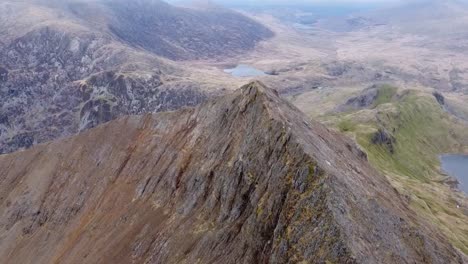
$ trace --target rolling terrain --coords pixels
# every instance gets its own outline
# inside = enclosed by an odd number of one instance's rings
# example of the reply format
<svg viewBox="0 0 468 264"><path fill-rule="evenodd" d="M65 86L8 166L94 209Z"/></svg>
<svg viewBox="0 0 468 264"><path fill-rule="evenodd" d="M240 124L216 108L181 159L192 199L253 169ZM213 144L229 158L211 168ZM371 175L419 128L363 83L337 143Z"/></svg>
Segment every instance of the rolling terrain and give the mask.
<svg viewBox="0 0 468 264"><path fill-rule="evenodd" d="M457 93L466 93L468 85L468 68L466 50L468 31L468 3L462 1L448 0L439 1L423 0L418 4L404 3L396 7L387 7L376 10L355 11L339 16L322 17L318 16L313 19L303 21L304 11L279 8L267 9L249 14L265 24L275 32L275 37L269 41L261 43L259 48L235 58L237 62L251 65L259 69L277 74L261 79L266 83L279 86L279 89L295 93L309 91L315 87L352 87L357 86L366 87L376 83L389 83L402 87L412 88L427 87ZM279 14L290 14L285 18ZM436 14L431 10L437 10Z"/></svg>

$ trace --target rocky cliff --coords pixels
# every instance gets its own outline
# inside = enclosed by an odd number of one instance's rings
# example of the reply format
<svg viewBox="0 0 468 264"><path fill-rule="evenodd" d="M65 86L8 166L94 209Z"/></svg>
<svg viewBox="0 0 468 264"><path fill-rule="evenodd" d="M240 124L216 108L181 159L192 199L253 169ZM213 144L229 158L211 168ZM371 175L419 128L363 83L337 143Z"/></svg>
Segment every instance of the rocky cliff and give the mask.
<svg viewBox="0 0 468 264"><path fill-rule="evenodd" d="M387 180L368 165L365 154L347 139L308 119L295 108L260 83L251 83L233 94L207 102L196 108L151 115L124 117L63 140L36 146L28 150L0 156L0 257L4 263L301 263L463 263L463 256L450 245L442 234L429 223L415 215Z"/></svg>
<svg viewBox="0 0 468 264"><path fill-rule="evenodd" d="M193 106L205 100L208 96L204 83L189 77L190 73L164 58L181 59L210 58L237 53L253 48L257 42L269 36L268 30L259 24L237 13L221 9L199 10L173 7L160 1L145 0L131 1L109 0L93 1L80 0L54 1L24 1L6 0L0 2L0 98L0 153L6 153L22 148L75 133L126 114L139 114L178 109L183 106Z"/></svg>

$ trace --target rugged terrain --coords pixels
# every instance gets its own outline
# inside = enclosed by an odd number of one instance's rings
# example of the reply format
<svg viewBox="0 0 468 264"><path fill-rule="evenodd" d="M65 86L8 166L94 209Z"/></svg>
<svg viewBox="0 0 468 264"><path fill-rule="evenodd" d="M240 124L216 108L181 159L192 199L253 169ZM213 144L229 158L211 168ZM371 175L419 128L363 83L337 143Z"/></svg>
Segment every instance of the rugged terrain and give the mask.
<svg viewBox="0 0 468 264"><path fill-rule="evenodd" d="M422 0L420 1L401 1L397 7L387 7L377 10L354 11L340 16L325 17L315 16L312 9L306 7L295 10L286 10L282 7L251 11L246 8L251 14L275 31L275 37L270 41L261 43L259 48L235 59L243 63L276 75L263 77L262 81L271 85L277 85L281 88L292 93L307 92L316 87L335 88L340 87L345 88L358 86L365 87L377 83L390 83L400 87L411 88L428 87L447 92L467 93L468 88L468 68L466 52L468 31L468 5L466 1L448 0ZM310 19L302 20L305 15L310 15ZM283 14L291 14L284 19ZM309 14L304 10L312 10ZM331 10L337 6L331 5Z"/></svg>
<svg viewBox="0 0 468 264"><path fill-rule="evenodd" d="M104 262L145 263L215 263L225 259L230 263L268 262L273 263L463 263L468 252L468 199L456 189L456 181L441 172L438 156L442 153L468 153L468 67L465 46L467 8L459 1L426 1L427 5L417 5L329 19L307 19L300 25L278 20L269 14L248 14L267 25L274 33L245 16L209 5L187 8L170 6L158 0L68 1L50 0L20 1L9 0L0 2L0 64L0 154L31 147L27 150L0 156L0 257L8 263L100 263ZM250 79L231 77L222 70L242 62L271 74L258 78L276 88L309 116L344 134L348 139L309 120L258 82L216 101L208 101L198 108L143 116L118 117L173 110L200 103ZM87 131L78 135L34 147L38 143L80 132Z"/></svg>
<svg viewBox="0 0 468 264"><path fill-rule="evenodd" d="M416 215L405 201L383 176L370 167L364 154L349 140L308 119L293 106L259 83L251 83L233 94L207 102L196 108L151 115L124 117L66 139L36 146L28 150L0 156L0 255L4 263L218 263L410 263L463 263L463 257L431 223Z"/></svg>
<svg viewBox="0 0 468 264"><path fill-rule="evenodd" d="M164 58L176 60L227 56L251 49L260 41L271 36L271 31L241 14L216 7L191 9L171 6L161 1L151 0L125 1L116 0L88 1L22 1L8 0L0 2L0 124L0 153L5 153L87 129L125 114L137 114L171 110L200 103L213 93L212 87L224 87L202 78L197 78L196 70L190 70Z"/></svg>
<svg viewBox="0 0 468 264"><path fill-rule="evenodd" d="M463 103L466 98L448 93L437 92L432 89L425 90L405 89L389 85L374 85L361 91L353 92L353 95L337 97L319 91L314 91L315 95L306 95L289 98L310 116L356 140L366 153L371 164L385 175L391 182L405 197L413 209L437 225L456 247L468 254L468 201L466 194L456 189L457 181L441 171L439 156L443 153L468 153L468 125L466 121L467 105Z"/></svg>

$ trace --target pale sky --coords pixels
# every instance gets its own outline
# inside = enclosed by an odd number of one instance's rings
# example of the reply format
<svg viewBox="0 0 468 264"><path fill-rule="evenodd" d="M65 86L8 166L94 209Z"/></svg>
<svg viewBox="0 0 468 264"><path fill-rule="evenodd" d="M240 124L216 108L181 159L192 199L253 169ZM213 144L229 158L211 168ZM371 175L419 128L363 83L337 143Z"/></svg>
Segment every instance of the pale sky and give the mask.
<svg viewBox="0 0 468 264"><path fill-rule="evenodd" d="M403 3L413 1L425 1L423 0L164 0L171 3L180 2L189 2L193 1L197 2L204 1L209 1L230 6L241 5L253 5L257 6L268 5L313 5L338 6L342 5L347 6L374 5L390 4L399 3Z"/></svg>
<svg viewBox="0 0 468 264"><path fill-rule="evenodd" d="M290 4L294 3L299 4L373 4L390 3L401 2L404 0L212 0L213 2L228 3L232 4L235 3L247 3L260 5L261 4Z"/></svg>
<svg viewBox="0 0 468 264"><path fill-rule="evenodd" d="M370 3L375 3L390 2L394 2L399 0L240 0L240 2L264 3L289 3L293 2L300 3L308 3L312 4L317 3ZM216 1L223 2L239 2L239 0L235 1L231 0L218 0Z"/></svg>

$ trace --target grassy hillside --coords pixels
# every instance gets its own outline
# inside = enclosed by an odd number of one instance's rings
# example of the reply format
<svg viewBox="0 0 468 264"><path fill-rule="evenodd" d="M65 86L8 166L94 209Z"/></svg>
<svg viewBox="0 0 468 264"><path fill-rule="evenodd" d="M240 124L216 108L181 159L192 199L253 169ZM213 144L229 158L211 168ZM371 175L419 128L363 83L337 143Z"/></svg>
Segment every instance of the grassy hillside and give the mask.
<svg viewBox="0 0 468 264"><path fill-rule="evenodd" d="M455 246L464 252L468 254L468 206L466 197L461 193L453 191L445 182L449 179L440 172L439 155L443 153L457 153L466 152L468 144L468 129L466 124L448 113L444 109L431 94L413 90L400 91L397 95L397 90L388 86L381 86L374 104L370 108L351 112L333 114L322 117L323 121L354 138L368 154L369 160L375 167L387 175L392 184L407 198L412 208L440 227Z"/></svg>
<svg viewBox="0 0 468 264"><path fill-rule="evenodd" d="M373 105L375 107L374 108L379 106L383 104L391 102L393 98L396 94L398 89L396 87L389 85L382 85L378 91L377 92L377 97Z"/></svg>
<svg viewBox="0 0 468 264"><path fill-rule="evenodd" d="M363 131L356 131L358 142L370 153L374 163L380 168L387 171L393 172L426 182L439 178L439 163L438 154L449 152L459 152L463 151L463 147L460 143L465 142L468 137L466 127L456 120L448 115L441 107L434 98L419 94L413 91L409 91L393 104L395 108L390 111L384 108L376 112L378 122L374 124L368 124L376 128L383 128L395 137L395 150L393 154L384 146L377 144L372 144L370 139L375 132Z"/></svg>

